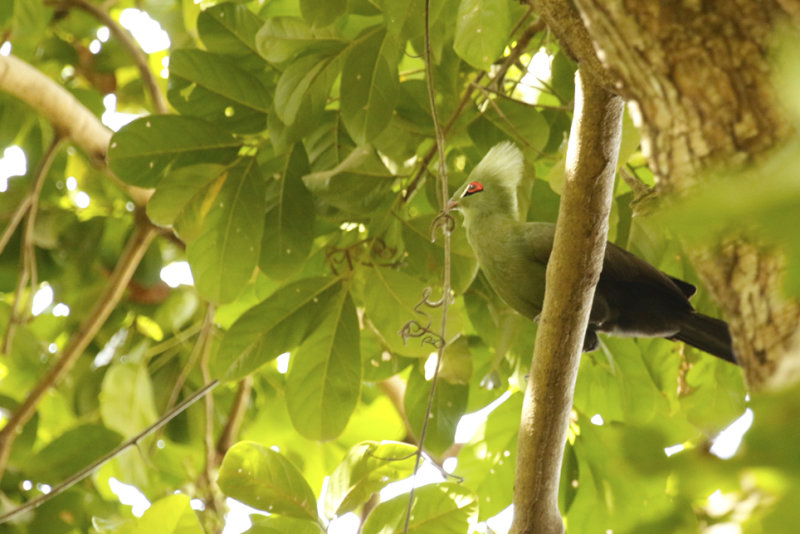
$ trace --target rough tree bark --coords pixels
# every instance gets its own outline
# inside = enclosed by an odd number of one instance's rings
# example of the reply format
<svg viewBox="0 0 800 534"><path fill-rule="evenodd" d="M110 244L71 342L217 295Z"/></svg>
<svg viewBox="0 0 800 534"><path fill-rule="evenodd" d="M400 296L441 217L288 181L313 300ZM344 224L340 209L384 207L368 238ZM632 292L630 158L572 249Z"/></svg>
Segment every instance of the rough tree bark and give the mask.
<svg viewBox="0 0 800 534"><path fill-rule="evenodd" d="M559 481L579 361L592 302L604 255L622 125L623 99L608 92L588 74L579 71L576 81L575 109L567 153L566 180L561 200L553 250L548 262L545 297L522 411L515 478L513 534L557 534L565 532L558 505Z"/></svg>
<svg viewBox="0 0 800 534"><path fill-rule="evenodd" d="M796 0L697 0L681 2L639 2L628 0L531 0L532 4L545 18L552 31L564 42L581 64L594 64L599 58L608 75L602 81L614 80L607 86L631 102L641 117L643 148L658 181L659 192L683 194L704 177L707 170L750 163L788 137L791 131L779 106L771 80L768 54L776 26L783 17L797 23L800 5ZM731 327L736 352L752 390L780 386L800 380L800 305L781 296L782 258L735 236L719 246L691 250L694 266L720 306ZM547 15L553 13L572 13L568 18Z"/></svg>

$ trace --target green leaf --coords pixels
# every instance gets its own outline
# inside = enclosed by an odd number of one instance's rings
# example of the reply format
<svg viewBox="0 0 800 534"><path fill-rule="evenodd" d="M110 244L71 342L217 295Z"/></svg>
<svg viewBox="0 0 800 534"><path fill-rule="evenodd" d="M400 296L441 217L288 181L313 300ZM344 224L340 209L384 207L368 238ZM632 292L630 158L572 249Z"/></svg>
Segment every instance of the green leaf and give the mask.
<svg viewBox="0 0 800 534"><path fill-rule="evenodd" d="M231 161L237 154L241 143L219 127L197 118L171 115L155 115L141 118L130 123L118 131L112 138L108 154L110 166L114 173L127 183L141 187L154 187L159 181L168 167L176 168L201 163L225 163Z"/></svg>
<svg viewBox="0 0 800 534"><path fill-rule="evenodd" d="M468 63L477 69L486 70L502 53L508 39L511 29L510 11L507 0L462 0L458 10L454 47L458 55Z"/></svg>
<svg viewBox="0 0 800 534"><path fill-rule="evenodd" d="M357 144L365 144L383 131L391 119L396 105L398 93L397 57L399 46L391 33L370 29L367 34L356 41L349 51L343 66L341 88L341 114L348 131Z"/></svg>
<svg viewBox="0 0 800 534"><path fill-rule="evenodd" d="M261 365L294 348L302 342L317 325L331 297L341 291L340 280L320 277L301 280L278 290L265 301L244 313L231 327L226 334L219 352L213 362L214 370L213 375L229 380L237 380L258 369Z"/></svg>
<svg viewBox="0 0 800 534"><path fill-rule="evenodd" d="M246 158L230 169L220 190L203 221L203 230L196 239L187 244L187 256L192 268L197 289L206 298L217 303L229 302L237 296L251 277L259 259L264 216L264 183L258 166L254 158Z"/></svg>
<svg viewBox="0 0 800 534"><path fill-rule="evenodd" d="M428 420L425 448L434 454L441 454L453 444L456 428L461 418L465 413L468 399L469 387L465 385L452 384L442 378L437 384L430 416ZM412 369L407 385L404 400L404 404L409 423L415 434L419 436L425 419L431 386L431 382L427 381L417 366Z"/></svg>
<svg viewBox="0 0 800 534"><path fill-rule="evenodd" d="M468 521L475 516L477 508L475 495L461 486L451 483L429 485L416 489L412 507L408 533L419 534L462 534L468 531ZM408 495L403 494L379 504L374 508L363 525L362 534L371 534L398 533L403 531L408 499Z"/></svg>
<svg viewBox="0 0 800 534"><path fill-rule="evenodd" d="M245 532L248 534L326 534L318 522L309 520L274 515L267 517L251 515L253 526Z"/></svg>
<svg viewBox="0 0 800 534"><path fill-rule="evenodd" d="M474 491L479 498L479 520L484 520L497 514L509 505L512 501L518 437L523 396L521 392L517 392L490 413L486 420L476 431L470 441L459 451L457 468L454 474L464 479L464 486Z"/></svg>
<svg viewBox="0 0 800 534"><path fill-rule="evenodd" d="M120 434L98 424L87 423L68 430L56 438L36 453L36 461L26 471L26 475L36 480L50 483L59 481L79 471L87 465L120 444L122 440Z"/></svg>
<svg viewBox="0 0 800 534"><path fill-rule="evenodd" d="M380 442L368 441L359 444L351 448L344 460L338 465L331 475L325 502L326 514L331 517L339 516L356 509L364 504L376 493L389 484L407 477L413 473L415 447L405 443L384 441Z"/></svg>
<svg viewBox="0 0 800 534"><path fill-rule="evenodd" d="M303 17L311 24L316 27L320 27L329 25L346 12L347 6L347 0L328 0L321 2L318 0L300 0L300 6Z"/></svg>
<svg viewBox="0 0 800 534"><path fill-rule="evenodd" d="M233 131L252 133L263 131L266 127L266 115L271 106L271 97L267 89L259 78L241 68L224 56L194 49L178 49L170 54L170 73L168 97L171 104L182 114L196 116L224 126Z"/></svg>
<svg viewBox="0 0 800 534"><path fill-rule="evenodd" d="M167 173L148 202L146 208L148 217L156 224L163 226L172 226L183 213L190 201L207 187L209 183L218 178L227 171L225 166L212 164L200 164L181 168Z"/></svg>
<svg viewBox="0 0 800 534"><path fill-rule="evenodd" d="M203 534L204 531L195 512L191 507L190 499L187 495L178 494L167 496L155 502L147 510L142 517L124 526L119 532L123 534L150 534L156 532L166 534Z"/></svg>
<svg viewBox="0 0 800 534"><path fill-rule="evenodd" d="M421 325L435 331L441 326L441 308L420 307L427 315L416 312L415 307L419 302L426 287L422 282L402 272L391 269L376 267L368 271L362 285L362 301L366 312L366 316L382 337L384 343L394 353L410 356L425 357L436 350L432 344L421 340L427 338L410 338L406 343L401 336L401 330L408 321L415 320Z"/></svg>
<svg viewBox="0 0 800 534"><path fill-rule="evenodd" d="M383 12L387 29L394 37L401 41L421 35L424 30L424 13L425 5L424 0L378 0L378 4ZM435 6L432 2L432 10L435 10Z"/></svg>
<svg viewBox="0 0 800 534"><path fill-rule="evenodd" d="M252 442L239 442L228 450L221 465L218 481L220 488L228 496L257 509L276 514L303 519L317 520L316 499L313 492L306 481L296 467L279 453Z"/></svg>
<svg viewBox="0 0 800 534"><path fill-rule="evenodd" d="M203 9L198 16L197 21L198 33L206 48L220 54L249 55L257 52L256 41L256 35L263 24L262 20L244 5L225 2Z"/></svg>
<svg viewBox="0 0 800 534"><path fill-rule="evenodd" d="M106 427L117 432L126 438L136 435L158 419L158 415L154 401L152 382L145 366L137 363L118 363L111 366L104 376L100 393L100 414Z"/></svg>
<svg viewBox="0 0 800 534"><path fill-rule="evenodd" d="M273 278L280 280L285 279L294 274L302 267L312 247L314 236L315 209L312 196L303 183L302 177L309 172L308 160L302 145L297 144L287 156L283 172L276 185L277 192L274 204L266 214L259 266L264 273Z"/></svg>
<svg viewBox="0 0 800 534"><path fill-rule="evenodd" d="M431 236L432 226L435 215L427 214L410 220L403 220L403 238L408 254L405 259L412 270L419 276L425 276L438 275L443 272L444 251L442 235L437 232L437 242L431 242ZM467 241L465 232L460 231L451 233L451 285L456 294L461 294L470 286L478 270L477 261L473 252Z"/></svg>
<svg viewBox="0 0 800 534"><path fill-rule="evenodd" d="M358 318L349 292L343 290L330 304L318 327L293 354L287 378L286 397L290 417L295 428L303 435L311 439L324 440L335 438L343 431L359 399L362 370L361 365Z"/></svg>
<svg viewBox="0 0 800 534"><path fill-rule="evenodd" d="M317 104L322 106L339 71L340 56L339 52L343 49L344 45L326 51L304 55L293 61L284 71L278 81L275 94L275 111L278 117L284 124L289 125L294 123L302 106L310 98Z"/></svg>
<svg viewBox="0 0 800 534"><path fill-rule="evenodd" d="M321 49L327 47L334 49L343 46L336 35L330 29L322 28L312 28L305 20L294 17L279 17L268 19L258 32L256 39L258 50L262 57L271 63L282 63L295 57L301 52L306 52L310 49ZM326 3L315 2L321 6L328 4ZM336 4L336 0L332 0L331 4Z"/></svg>
<svg viewBox="0 0 800 534"><path fill-rule="evenodd" d="M322 200L343 211L356 214L364 214L375 210L386 198L386 194L394 183L394 177L385 166L374 149L368 146L360 146L355 149L333 169L313 173L303 177L303 181L311 192Z"/></svg>

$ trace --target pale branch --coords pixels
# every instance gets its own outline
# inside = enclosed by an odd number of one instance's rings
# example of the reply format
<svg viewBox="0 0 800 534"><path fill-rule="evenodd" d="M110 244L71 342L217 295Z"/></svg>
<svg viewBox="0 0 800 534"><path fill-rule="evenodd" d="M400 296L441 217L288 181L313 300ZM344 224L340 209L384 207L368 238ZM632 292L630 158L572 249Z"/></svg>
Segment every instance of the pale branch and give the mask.
<svg viewBox="0 0 800 534"><path fill-rule="evenodd" d="M117 38L128 53L139 70L152 102L155 112L159 114L167 114L169 109L165 98L151 69L148 64L148 57L130 33L119 24L107 11L103 6L91 3L86 0L64 0L50 3L65 8L75 7L89 13L109 28L110 32Z"/></svg>
<svg viewBox="0 0 800 534"><path fill-rule="evenodd" d="M93 163L105 167L108 148L112 134L91 111L78 101L70 92L40 71L14 55L0 56L0 89L17 98L35 110L51 123L57 134L72 141L85 152ZM126 192L137 205L141 206L145 205L152 191L122 184Z"/></svg>
<svg viewBox="0 0 800 534"><path fill-rule="evenodd" d="M535 12L539 14L561 43L565 51L577 61L582 69L608 90L612 91L617 88L614 78L602 64L589 34L572 0L527 0Z"/></svg>
<svg viewBox="0 0 800 534"><path fill-rule="evenodd" d="M84 479L101 466L131 446L137 444L144 438L164 426L194 403L201 397L207 395L219 384L218 380L214 380L206 385L175 407L166 413L157 421L141 432L126 441L111 451L90 464L78 472L70 476L62 482L53 487L49 493L43 494L0 516L0 525L5 522L25 512L36 508L49 500L54 498Z"/></svg>
<svg viewBox="0 0 800 534"><path fill-rule="evenodd" d="M577 372L595 289L602 268L622 126L623 100L609 93L593 80L588 73L580 70L576 78L575 111L567 150L566 181L561 199L553 249L547 265L545 298L536 339L530 374L523 404L519 435L514 494L514 516L511 532L515 534L562 534L564 528L558 505L559 483Z"/></svg>
<svg viewBox="0 0 800 534"><path fill-rule="evenodd" d="M83 321L52 367L28 394L26 398L16 409L0 432L0 480L5 471L14 442L20 431L33 415L39 403L48 391L58 383L72 368L121 299L131 278L157 232L154 226L147 222L143 217L139 217L139 221L107 283L106 289L99 297L90 313Z"/></svg>

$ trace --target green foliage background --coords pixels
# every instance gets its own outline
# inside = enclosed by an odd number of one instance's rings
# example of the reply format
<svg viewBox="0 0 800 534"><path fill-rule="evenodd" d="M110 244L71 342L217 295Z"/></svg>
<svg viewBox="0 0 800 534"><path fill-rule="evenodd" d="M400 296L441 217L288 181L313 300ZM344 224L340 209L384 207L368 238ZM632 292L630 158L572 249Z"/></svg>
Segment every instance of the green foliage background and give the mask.
<svg viewBox="0 0 800 534"><path fill-rule="evenodd" d="M274 515L256 520L251 532L322 532L332 518L351 511L365 514L362 533L402 531L407 495L374 504L372 494L411 473L413 446L424 418L430 384L423 367L437 338L441 311L419 304L430 287L433 301L441 296L443 247L430 239L432 220L442 205L432 173L433 127L423 75L423 0L279 0L252 2L121 0L109 12L116 20L124 8L139 6L162 24L173 46L148 58L154 73L169 56L169 77L160 81L173 113L155 116L133 62L113 36L96 55L86 51L102 23L68 3L10 0L0 4L0 26L18 55L58 81L99 116L104 92L116 93L118 109L143 115L113 135L108 167L124 183L156 190L145 210L150 220L165 229L141 262L128 293L66 379L46 397L18 439L1 485L3 511L33 498L152 423L174 402L196 391L210 377L224 381L212 396L211 443L230 419L237 391L248 391L249 404L235 445L208 467L215 481L208 485L205 410L198 404L73 488L13 522L0 525L0 532L198 532L219 528L225 511L214 506L222 494ZM602 339L601 349L582 358L563 476L561 506L569 532L697 532L722 521L741 524L744 532L779 532L798 521L797 393L752 400L755 422L738 456L725 462L708 453L709 439L745 412L746 396L739 369L666 340ZM527 9L509 0L434 0L430 16L434 82L438 113L447 128L447 159L451 191L495 142L512 138L526 156L525 199L530 219L555 221L572 106L574 65ZM445 335L448 343L424 449L437 461L455 454L457 478L418 490L410 532L462 532L504 510L511 503L519 411L536 328L504 307L483 280L461 229L454 230L452 261L454 298ZM110 177L73 147L59 152L40 196L35 231L37 281L48 283L70 316L24 314L0 363L0 407L11 412L40 379L91 310L136 223L133 205ZM682 226L633 216L631 188L618 180L609 237L674 276L698 282L681 249ZM8 95L0 94L0 146L21 145L30 170L0 195L0 223L4 226L29 190L35 169L54 133L45 119ZM21 262L21 232L16 231L0 259L0 328L9 330ZM620 165L650 186L654 181L639 150L639 134L626 118ZM532 101L519 86L526 65L538 51L552 58L552 74ZM111 477L136 486L155 504L138 519L108 488ZM504 400L464 446L453 444L458 420L503 396ZM728 222L737 204L704 197L683 216ZM196 285L167 288L158 276L163 265L188 259ZM770 232L777 194L759 196L749 215ZM89 208L78 208L67 176L92 198ZM716 313L702 289L694 304L705 313ZM729 506L715 509L708 500L719 489ZM276 357L291 352L288 373L277 370ZM394 404L385 393L399 384L405 396ZM404 340L399 333L409 320L418 336ZM203 499L205 511L193 512L188 497ZM678 443L686 450L667 458L663 450ZM741 193L729 185L727 200Z"/></svg>

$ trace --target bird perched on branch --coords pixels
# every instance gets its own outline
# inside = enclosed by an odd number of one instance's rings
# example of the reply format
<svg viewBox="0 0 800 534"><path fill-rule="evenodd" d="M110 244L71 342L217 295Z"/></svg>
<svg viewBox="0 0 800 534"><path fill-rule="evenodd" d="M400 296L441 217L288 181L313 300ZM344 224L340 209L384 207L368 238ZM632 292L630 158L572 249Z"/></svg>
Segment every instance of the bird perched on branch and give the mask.
<svg viewBox="0 0 800 534"><path fill-rule="evenodd" d="M467 238L490 285L507 304L525 317L536 319L541 312L544 298L546 266L553 246L555 227L552 223L523 221L520 216L516 190L523 173L523 156L515 145L505 142L493 147L471 173L468 179L451 198L449 206L463 214ZM607 243L602 270L595 293L583 348L584 352L594 350L598 344L597 332L630 337L662 337L683 342L732 363L736 363L728 327L724 321L695 312L688 299L697 291L693 285L665 274L638 257L611 243Z"/></svg>

